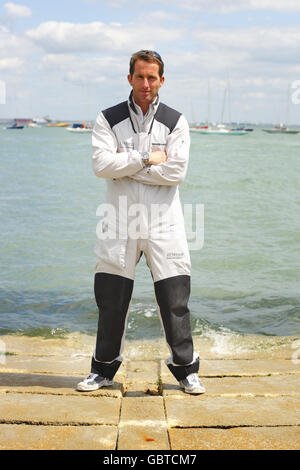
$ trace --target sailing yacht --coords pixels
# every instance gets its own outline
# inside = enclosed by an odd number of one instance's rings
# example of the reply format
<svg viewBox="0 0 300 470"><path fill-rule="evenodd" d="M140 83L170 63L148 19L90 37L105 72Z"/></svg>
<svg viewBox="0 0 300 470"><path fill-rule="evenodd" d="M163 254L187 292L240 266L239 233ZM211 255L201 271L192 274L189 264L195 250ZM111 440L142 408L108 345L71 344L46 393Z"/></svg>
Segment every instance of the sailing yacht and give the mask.
<svg viewBox="0 0 300 470"><path fill-rule="evenodd" d="M261 129L265 132L273 134L296 134L300 132L299 130L290 129L285 125L281 123L279 125L275 125L274 128L268 129Z"/></svg>
<svg viewBox="0 0 300 470"><path fill-rule="evenodd" d="M230 136L245 135L250 132L243 129L231 129L230 127L226 127L223 123L223 119L226 99L226 95L228 94L229 120L231 122L230 102L229 89L229 79L228 81L228 86L225 88L224 92L222 110L221 119L221 123L215 126L211 126L209 123L210 98L210 87L208 82L208 120L206 126L196 126L190 127L190 132L195 133L210 135L232 135Z"/></svg>
<svg viewBox="0 0 300 470"><path fill-rule="evenodd" d="M268 129L262 129L264 132L272 134L299 134L300 130L291 129L290 130L286 124L281 123L276 125L275 124L274 128ZM286 112L286 123L288 122L289 118L289 112L290 92L290 85L288 85L287 93Z"/></svg>
<svg viewBox="0 0 300 470"><path fill-rule="evenodd" d="M213 135L230 135L235 136L240 135L244 135L249 133L249 131L243 130L238 130L225 127L225 125L221 124L220 124L215 127L206 128L200 127L194 127L190 128L190 131L193 132L202 134Z"/></svg>

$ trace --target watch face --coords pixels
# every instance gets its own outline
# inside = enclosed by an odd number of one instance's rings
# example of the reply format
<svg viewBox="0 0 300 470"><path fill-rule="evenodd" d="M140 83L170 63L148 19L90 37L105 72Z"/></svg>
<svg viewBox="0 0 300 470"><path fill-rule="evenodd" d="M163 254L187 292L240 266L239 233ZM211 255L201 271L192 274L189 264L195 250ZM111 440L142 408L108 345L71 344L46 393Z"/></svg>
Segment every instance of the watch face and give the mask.
<svg viewBox="0 0 300 470"><path fill-rule="evenodd" d="M149 156L150 156L149 152L144 152L141 154L144 165L148 165L149 163Z"/></svg>

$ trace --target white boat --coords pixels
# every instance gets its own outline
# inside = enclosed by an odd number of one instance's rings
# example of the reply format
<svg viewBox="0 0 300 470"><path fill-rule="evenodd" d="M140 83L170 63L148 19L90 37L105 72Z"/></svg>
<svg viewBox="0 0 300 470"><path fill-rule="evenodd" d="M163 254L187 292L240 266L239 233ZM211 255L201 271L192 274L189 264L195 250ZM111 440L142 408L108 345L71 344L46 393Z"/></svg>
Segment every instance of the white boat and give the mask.
<svg viewBox="0 0 300 470"><path fill-rule="evenodd" d="M289 121L289 105L291 100L290 97L290 84L289 84L287 89L286 106L286 121L285 119L286 124L281 123L274 126L274 128L270 129L261 129L265 132L272 134L299 134L300 130L290 129L288 128L287 124Z"/></svg>
<svg viewBox="0 0 300 470"><path fill-rule="evenodd" d="M91 132L93 131L93 127L84 123L76 123L66 128L69 131L77 133L82 133Z"/></svg>
<svg viewBox="0 0 300 470"><path fill-rule="evenodd" d="M289 129L287 126L281 123L281 124L273 126L275 127L271 129L261 129L265 132L273 134L296 134L300 132L300 130Z"/></svg>
<svg viewBox="0 0 300 470"><path fill-rule="evenodd" d="M50 121L44 118L34 117L36 118L32 118L31 123L29 124L34 124L29 126L30 127L40 127L45 125Z"/></svg>
<svg viewBox="0 0 300 470"><path fill-rule="evenodd" d="M222 107L221 119L220 124L212 126L209 124L210 120L210 84L208 81L208 115L207 124L204 126L194 126L190 127L190 132L201 134L210 135L225 135L238 136L245 135L249 133L249 131L242 129L232 129L222 124L223 120L226 100L226 96L228 95L229 122L231 122L231 103L230 96L229 77L228 79L228 84L224 91Z"/></svg>
<svg viewBox="0 0 300 470"><path fill-rule="evenodd" d="M245 135L249 133L249 131L244 130L240 130L228 128L221 124L219 124L219 125L215 127L207 126L202 126L204 127L198 126L192 127L190 128L190 132L209 135L229 135L234 136L241 135Z"/></svg>
<svg viewBox="0 0 300 470"><path fill-rule="evenodd" d="M35 128L40 128L41 126L32 121L28 123L28 127Z"/></svg>

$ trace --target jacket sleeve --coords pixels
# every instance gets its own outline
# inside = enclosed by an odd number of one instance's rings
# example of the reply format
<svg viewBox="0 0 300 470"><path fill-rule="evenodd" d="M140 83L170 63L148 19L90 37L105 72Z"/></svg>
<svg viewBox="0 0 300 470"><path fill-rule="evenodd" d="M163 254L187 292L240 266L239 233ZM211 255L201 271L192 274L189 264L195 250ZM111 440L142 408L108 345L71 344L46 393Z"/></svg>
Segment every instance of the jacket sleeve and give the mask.
<svg viewBox="0 0 300 470"><path fill-rule="evenodd" d="M143 169L132 175L130 177L142 183L152 185L162 185L173 186L178 185L183 182L187 171L189 156L190 140L189 127L188 123L183 115L181 115L176 126L173 131L168 137L167 140L166 150L167 158L166 162L156 165L152 165Z"/></svg>
<svg viewBox="0 0 300 470"><path fill-rule="evenodd" d="M92 167L96 176L109 179L116 178L121 178L127 176L131 176L143 168L143 164L139 152L135 151L117 153L118 147L116 136L102 113L97 116L92 135L92 149L93 153L92 158Z"/></svg>

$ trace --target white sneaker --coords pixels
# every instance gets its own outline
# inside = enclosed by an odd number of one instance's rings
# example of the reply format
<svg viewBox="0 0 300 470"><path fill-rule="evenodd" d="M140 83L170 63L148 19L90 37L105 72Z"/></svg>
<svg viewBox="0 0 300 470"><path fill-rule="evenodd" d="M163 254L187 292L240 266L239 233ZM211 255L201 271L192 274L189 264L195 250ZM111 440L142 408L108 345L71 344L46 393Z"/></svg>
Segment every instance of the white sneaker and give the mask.
<svg viewBox="0 0 300 470"><path fill-rule="evenodd" d="M201 382L197 374L195 373L191 373L193 374L188 375L185 379L180 381L179 383L186 393L195 394L200 394L205 393L205 388Z"/></svg>
<svg viewBox="0 0 300 470"><path fill-rule="evenodd" d="M98 389L104 386L108 386L113 385L113 381L107 378L105 378L99 375L94 373L90 373L85 379L77 384L76 390L81 391L93 391Z"/></svg>

